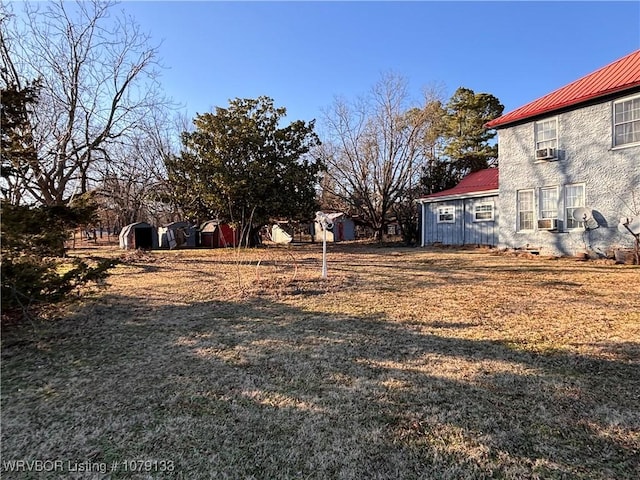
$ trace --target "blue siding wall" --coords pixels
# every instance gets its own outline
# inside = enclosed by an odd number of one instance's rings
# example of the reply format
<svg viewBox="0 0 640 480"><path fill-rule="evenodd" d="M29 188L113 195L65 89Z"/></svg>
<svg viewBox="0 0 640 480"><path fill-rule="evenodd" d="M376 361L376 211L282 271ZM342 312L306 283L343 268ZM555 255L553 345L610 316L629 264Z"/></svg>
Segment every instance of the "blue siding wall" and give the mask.
<svg viewBox="0 0 640 480"><path fill-rule="evenodd" d="M424 245L439 243L446 245L487 245L496 246L498 242L498 231L497 227L498 217L498 196L453 200L423 204L423 219L422 232ZM494 220L486 221L474 221L475 205L484 203L493 203ZM444 206L454 207L454 223L438 223L438 209Z"/></svg>

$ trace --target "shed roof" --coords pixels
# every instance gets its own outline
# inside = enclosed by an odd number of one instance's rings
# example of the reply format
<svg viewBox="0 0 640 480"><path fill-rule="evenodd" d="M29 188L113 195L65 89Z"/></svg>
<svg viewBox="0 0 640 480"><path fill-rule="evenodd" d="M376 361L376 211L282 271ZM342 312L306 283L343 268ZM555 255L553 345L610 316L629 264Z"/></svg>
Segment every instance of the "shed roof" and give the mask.
<svg viewBox="0 0 640 480"><path fill-rule="evenodd" d="M203 232L214 232L220 225L220 227L224 227L229 226L222 221L213 219L211 220L206 221L200 225L199 229Z"/></svg>
<svg viewBox="0 0 640 480"><path fill-rule="evenodd" d="M122 230L127 229L146 228L154 228L149 223L145 222L135 222L124 226Z"/></svg>
<svg viewBox="0 0 640 480"><path fill-rule="evenodd" d="M419 200L426 200L437 199L441 197L473 196L487 192L497 191L499 186L499 168L489 168L471 173L465 177L453 188L429 195L422 198Z"/></svg>
<svg viewBox="0 0 640 480"><path fill-rule="evenodd" d="M500 128L526 119L583 103L611 94L623 91L640 86L640 50L637 50L616 61L593 72L569 84L489 122L485 126L489 128Z"/></svg>
<svg viewBox="0 0 640 480"><path fill-rule="evenodd" d="M190 222L186 221L173 221L163 226L166 228L175 228L190 227L192 226Z"/></svg>

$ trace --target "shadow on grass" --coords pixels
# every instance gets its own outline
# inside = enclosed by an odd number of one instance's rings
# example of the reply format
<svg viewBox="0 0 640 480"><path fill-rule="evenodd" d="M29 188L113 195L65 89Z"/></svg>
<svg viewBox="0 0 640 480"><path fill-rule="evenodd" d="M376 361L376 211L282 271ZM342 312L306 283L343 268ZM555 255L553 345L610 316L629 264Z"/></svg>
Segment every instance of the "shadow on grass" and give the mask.
<svg viewBox="0 0 640 480"><path fill-rule="evenodd" d="M106 295L100 305L89 305L72 319L41 325L26 343L24 330L3 331L2 366L2 458L105 462L129 460L169 460L176 466L172 472L153 471L152 478L341 478L418 479L537 478L634 479L640 467L638 437L640 425L640 373L637 357L625 362L558 353L541 354L520 350L505 342L461 339L422 333L411 327L379 317L332 316L325 313L304 310L262 298L233 302L221 301L153 308L136 299ZM109 478L144 478L119 470ZM627 347L636 352L639 345L631 342Z"/></svg>

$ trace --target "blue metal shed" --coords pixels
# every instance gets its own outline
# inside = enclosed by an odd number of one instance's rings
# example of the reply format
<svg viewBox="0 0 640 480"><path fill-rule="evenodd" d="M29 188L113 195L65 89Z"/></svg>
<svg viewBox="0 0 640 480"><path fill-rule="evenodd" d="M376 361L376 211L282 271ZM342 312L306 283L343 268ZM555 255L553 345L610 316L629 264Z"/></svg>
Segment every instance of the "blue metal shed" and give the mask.
<svg viewBox="0 0 640 480"><path fill-rule="evenodd" d="M498 168L491 168L469 174L454 188L424 197L418 200L421 205L421 242L422 246L437 244L450 245L483 245L496 246L498 242Z"/></svg>

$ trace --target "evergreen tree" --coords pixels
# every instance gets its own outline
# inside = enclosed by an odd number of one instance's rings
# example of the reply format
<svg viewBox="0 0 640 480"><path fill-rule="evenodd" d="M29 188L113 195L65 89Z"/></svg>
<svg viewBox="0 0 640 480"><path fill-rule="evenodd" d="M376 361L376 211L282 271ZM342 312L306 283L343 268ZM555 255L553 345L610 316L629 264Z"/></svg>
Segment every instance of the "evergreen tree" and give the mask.
<svg viewBox="0 0 640 480"><path fill-rule="evenodd" d="M497 167L497 145L493 140L496 134L495 130L487 130L484 126L487 122L501 115L504 107L497 98L490 94L482 93L477 94L472 90L461 86L445 105L434 104L430 107L440 111L440 121L434 124L424 141L424 160L421 180L422 194L427 195L452 188L469 173L490 167Z"/></svg>
<svg viewBox="0 0 640 480"><path fill-rule="evenodd" d="M422 139L422 151L423 157L420 194L425 195L436 193L451 188L457 184L460 178L460 174L457 170L457 164L445 155L445 150L447 146L445 134L446 133L447 119L445 107L440 101L432 101L425 107L430 111L430 115L432 119L430 128L425 131L425 135Z"/></svg>
<svg viewBox="0 0 640 480"><path fill-rule="evenodd" d="M490 144L496 134L495 130L486 129L484 125L502 114L504 107L497 98L490 94L484 93L476 93L471 89L460 87L456 91L445 107L444 128L444 135L448 141L443 153L455 164L455 168L459 173L460 178L471 172L477 171L497 164L497 144Z"/></svg>
<svg viewBox="0 0 640 480"><path fill-rule="evenodd" d="M216 107L215 112L197 115L194 121L195 131L182 134L183 149L180 155L166 158L166 165L174 199L189 216L200 221L215 218L251 227L254 233L271 218L284 218L299 220L312 218L317 207L315 187L322 164L308 155L309 150L320 143L314 131L314 122L295 121L286 126L280 126L286 113L286 108L275 108L273 99L263 96L256 99L234 99L227 108Z"/></svg>
<svg viewBox="0 0 640 480"><path fill-rule="evenodd" d="M95 212L95 207L90 200L79 199L74 206L39 206L15 205L3 200L1 206L1 297L4 315L26 318L38 307L66 299L68 294L86 283L104 278L108 269L114 265L115 261L107 259L100 260L93 266L79 258L71 259L61 259L65 252L64 243L73 228L90 222Z"/></svg>
<svg viewBox="0 0 640 480"><path fill-rule="evenodd" d="M2 177L0 188L4 199L16 204L22 200L23 190L19 179L24 175L31 165L37 162L37 155L33 140L32 129L29 118L29 111L37 101L39 82L34 82L22 88L16 85L4 82L0 92L0 137L1 141L0 150Z"/></svg>
<svg viewBox="0 0 640 480"><path fill-rule="evenodd" d="M69 293L88 282L103 278L114 262L109 260L99 261L94 267L79 259L59 259L65 255L65 242L73 228L92 223L95 216L95 206L92 200L86 196L76 198L72 205L33 206L24 204L25 190L20 178L38 161L28 112L38 101L38 81L21 88L4 77L0 93L1 105L0 112L1 132L2 200L0 217L1 221L0 230L1 298L4 317L24 318L30 315L36 307L64 300Z"/></svg>

